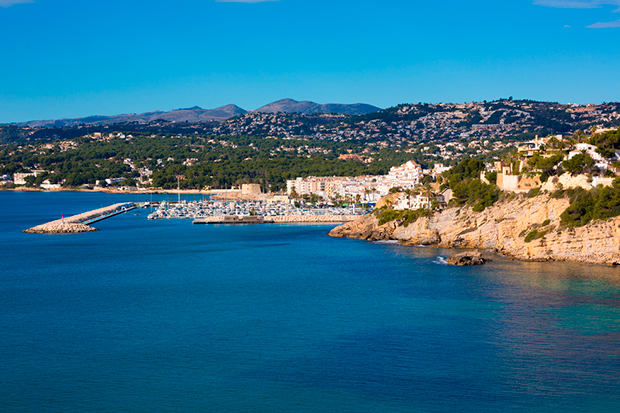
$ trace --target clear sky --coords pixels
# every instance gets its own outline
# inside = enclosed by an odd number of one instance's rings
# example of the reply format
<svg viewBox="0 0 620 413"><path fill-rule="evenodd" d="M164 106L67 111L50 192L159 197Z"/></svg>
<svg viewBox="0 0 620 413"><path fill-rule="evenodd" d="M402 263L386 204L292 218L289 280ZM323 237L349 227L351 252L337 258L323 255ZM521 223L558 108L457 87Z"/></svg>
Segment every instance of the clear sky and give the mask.
<svg viewBox="0 0 620 413"><path fill-rule="evenodd" d="M167 110L195 105L212 109L232 102L250 111L282 97L326 103L368 103L383 107L412 102L460 102L514 97L568 103L597 103L620 100L620 0L252 0L0 0L0 122L7 122Z"/></svg>

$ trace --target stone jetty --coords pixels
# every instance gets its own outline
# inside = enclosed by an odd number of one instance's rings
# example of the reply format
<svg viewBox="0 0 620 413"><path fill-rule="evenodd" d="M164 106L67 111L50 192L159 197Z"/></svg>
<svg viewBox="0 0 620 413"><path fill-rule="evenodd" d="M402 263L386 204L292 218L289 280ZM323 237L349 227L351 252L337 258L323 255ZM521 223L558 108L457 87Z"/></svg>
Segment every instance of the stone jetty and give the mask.
<svg viewBox="0 0 620 413"><path fill-rule="evenodd" d="M22 231L28 233L51 234L62 234L81 233L97 231L97 229L83 223L102 217L105 217L115 213L123 211L122 207L127 207L128 203L120 203L90 211L69 217L63 218Z"/></svg>

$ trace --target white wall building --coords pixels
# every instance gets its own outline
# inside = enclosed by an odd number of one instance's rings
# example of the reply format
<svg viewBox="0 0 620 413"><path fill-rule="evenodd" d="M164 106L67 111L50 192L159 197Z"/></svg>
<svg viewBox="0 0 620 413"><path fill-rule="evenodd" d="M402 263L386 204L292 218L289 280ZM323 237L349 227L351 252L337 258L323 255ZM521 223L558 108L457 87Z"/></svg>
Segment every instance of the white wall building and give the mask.
<svg viewBox="0 0 620 413"><path fill-rule="evenodd" d="M394 204L394 209L400 210L409 209L413 210L425 208L426 209L430 208L433 197L429 197L418 194L414 196L409 196L403 193L399 196L395 205Z"/></svg>
<svg viewBox="0 0 620 413"><path fill-rule="evenodd" d="M604 158L600 153L596 152L597 146L585 143L578 143L574 145L574 150L570 151L568 155L568 159L571 159L575 156L579 154L584 153L588 154L595 162L594 166L602 170L605 170L609 168L613 162L616 162L620 160L620 151L615 150L615 156L612 158Z"/></svg>
<svg viewBox="0 0 620 413"><path fill-rule="evenodd" d="M315 194L325 198L333 197L337 195L341 197L350 197L354 199L359 195L362 201L376 202L382 196L387 195L390 189L394 187L404 188L403 189L416 187L423 175L421 166L413 161L410 161L405 164L396 167L392 167L388 175L349 177L320 177L298 178L294 180L287 180L287 193L290 195L294 190L298 195Z"/></svg>

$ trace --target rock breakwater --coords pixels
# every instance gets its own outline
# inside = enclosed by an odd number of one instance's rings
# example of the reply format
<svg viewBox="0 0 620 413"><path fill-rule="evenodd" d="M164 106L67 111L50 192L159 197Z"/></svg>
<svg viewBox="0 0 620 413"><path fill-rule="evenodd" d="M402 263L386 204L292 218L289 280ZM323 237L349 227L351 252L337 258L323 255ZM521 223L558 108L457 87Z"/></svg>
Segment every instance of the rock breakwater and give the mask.
<svg viewBox="0 0 620 413"><path fill-rule="evenodd" d="M357 238L367 240L396 240L406 245L423 245L452 248L474 248L489 249L512 258L531 261L568 261L612 265L620 265L620 217L591 223L583 227L569 228L561 226L560 215L569 205L568 198L554 199L544 194L531 198L519 198L501 201L481 212L474 212L470 207L450 208L436 213L429 217L423 217L405 226L402 221L392 221L380 226L376 216L370 214L339 226L330 232L330 236Z"/></svg>
<svg viewBox="0 0 620 413"><path fill-rule="evenodd" d="M50 222L40 225L34 227L23 231L25 233L52 234L70 234L92 232L97 231L97 229L84 224L83 223L94 219L100 217L114 213L128 204L124 203L119 203L107 207L101 208Z"/></svg>
<svg viewBox="0 0 620 413"><path fill-rule="evenodd" d="M90 232L98 231L96 228L81 224L77 223L58 223L54 222L37 226L23 231L25 233L52 234L70 234Z"/></svg>

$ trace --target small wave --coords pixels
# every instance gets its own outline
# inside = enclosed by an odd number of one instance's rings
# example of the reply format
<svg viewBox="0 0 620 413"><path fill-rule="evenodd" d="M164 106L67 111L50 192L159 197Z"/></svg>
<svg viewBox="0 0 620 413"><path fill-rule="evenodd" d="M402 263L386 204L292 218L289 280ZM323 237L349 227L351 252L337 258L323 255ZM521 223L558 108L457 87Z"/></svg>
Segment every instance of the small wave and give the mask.
<svg viewBox="0 0 620 413"><path fill-rule="evenodd" d="M399 241L397 240L382 240L380 241L375 241L375 243L382 244L398 244Z"/></svg>
<svg viewBox="0 0 620 413"><path fill-rule="evenodd" d="M432 261L434 263L440 265L448 265L448 264L445 258L440 256L438 256L436 260Z"/></svg>

